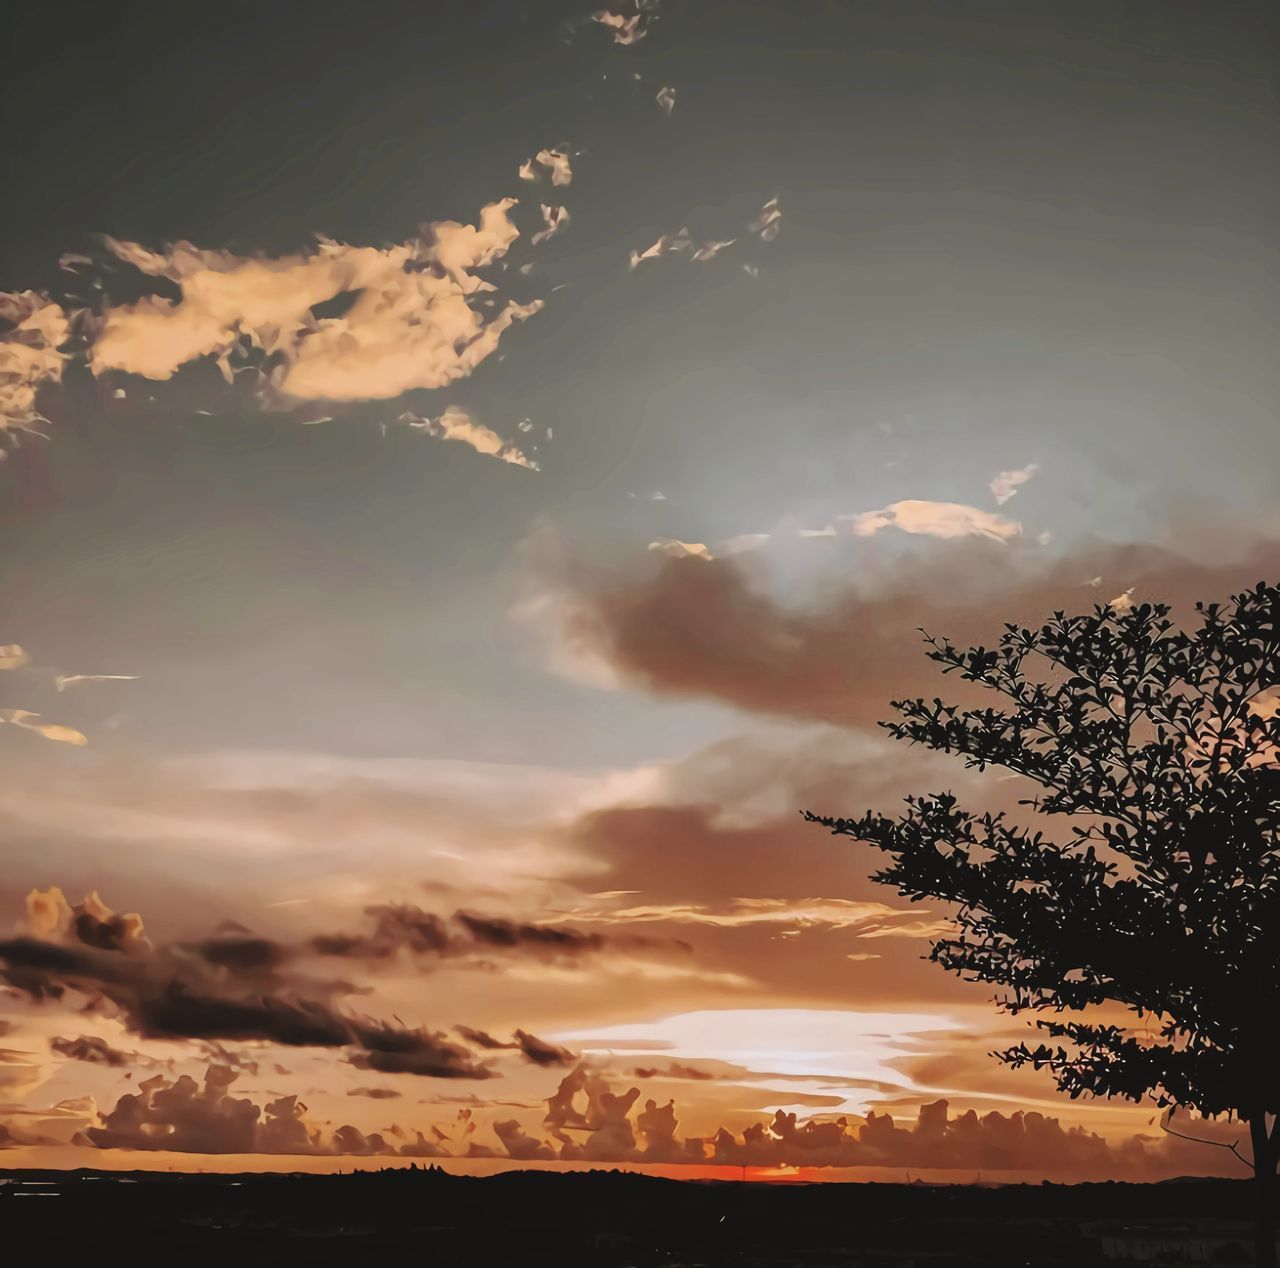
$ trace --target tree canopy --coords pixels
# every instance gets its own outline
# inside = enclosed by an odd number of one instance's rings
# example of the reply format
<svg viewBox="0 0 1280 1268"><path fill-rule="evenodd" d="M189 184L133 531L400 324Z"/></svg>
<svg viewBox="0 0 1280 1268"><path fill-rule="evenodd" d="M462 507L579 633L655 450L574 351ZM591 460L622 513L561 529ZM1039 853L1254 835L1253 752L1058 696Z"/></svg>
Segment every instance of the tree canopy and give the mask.
<svg viewBox="0 0 1280 1268"><path fill-rule="evenodd" d="M1275 1172L1280 1102L1275 1019L1280 991L1280 586L1261 584L1223 604L1197 604L1195 620L1180 626L1165 605L1116 601L1075 617L1059 611L1037 630L1008 624L994 647L963 648L925 633L928 657L999 698L990 707L960 708L938 698L894 701L899 717L883 724L896 739L961 756L970 768L1001 767L1039 785L1018 825L1005 812L970 812L949 792L909 797L898 816L869 812L857 818L805 817L882 850L890 861L873 878L916 900L954 904L955 931L933 943L931 959L962 977L998 987L997 1004L1010 1013L1036 1012L1042 1038L992 1055L1015 1067L1048 1068L1069 1096L1116 1096L1248 1121L1257 1172Z"/></svg>

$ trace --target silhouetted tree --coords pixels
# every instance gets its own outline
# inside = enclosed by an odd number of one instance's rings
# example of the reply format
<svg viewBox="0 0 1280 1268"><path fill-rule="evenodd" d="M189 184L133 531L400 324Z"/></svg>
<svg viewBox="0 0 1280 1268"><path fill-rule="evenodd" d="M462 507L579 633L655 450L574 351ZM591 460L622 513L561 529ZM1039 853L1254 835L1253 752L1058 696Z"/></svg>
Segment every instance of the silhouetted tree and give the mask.
<svg viewBox="0 0 1280 1268"><path fill-rule="evenodd" d="M1050 1043L1022 1044L992 1055L1013 1067L1048 1068L1068 1095L1120 1097L1247 1123L1256 1180L1258 1264L1275 1268L1275 1175L1280 1143L1280 1028L1280 587L1261 585L1222 604L1198 604L1194 629L1174 625L1167 606L1115 602L1078 617L1058 612L1038 631L1008 624L996 647L963 649L925 634L929 658L999 697L998 707L961 709L937 699L894 701L900 719L882 724L898 739L962 757L971 768L1003 767L1041 785L1037 796L1024 801L1032 826L1016 826L1002 813L970 814L951 793L909 797L898 817L806 818L877 847L891 859L873 878L914 899L957 903L955 932L934 942L930 959L969 980L994 984L1002 1009L1056 1014L1036 1022ZM1125 1011L1146 1021L1147 1035L1126 1024ZM1073 816L1067 831L1054 833L1053 816Z"/></svg>

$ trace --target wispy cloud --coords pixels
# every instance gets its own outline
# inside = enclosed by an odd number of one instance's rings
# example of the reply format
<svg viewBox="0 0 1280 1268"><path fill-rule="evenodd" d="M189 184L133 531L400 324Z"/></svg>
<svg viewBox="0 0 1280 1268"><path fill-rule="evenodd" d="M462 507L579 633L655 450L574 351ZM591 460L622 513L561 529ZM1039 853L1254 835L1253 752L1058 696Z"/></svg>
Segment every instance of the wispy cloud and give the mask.
<svg viewBox="0 0 1280 1268"><path fill-rule="evenodd" d="M991 479L988 486L998 505L1003 505L1016 495L1019 488L1040 472L1038 464L1032 463L1019 469L1001 471Z"/></svg>
<svg viewBox="0 0 1280 1268"><path fill-rule="evenodd" d="M456 406L449 406L436 418L426 418L407 412L400 414L398 421L402 424L421 431L440 439L463 443L481 454L498 458L505 462L532 470L538 470L538 465L512 442L504 440L490 428L476 421L464 410Z"/></svg>

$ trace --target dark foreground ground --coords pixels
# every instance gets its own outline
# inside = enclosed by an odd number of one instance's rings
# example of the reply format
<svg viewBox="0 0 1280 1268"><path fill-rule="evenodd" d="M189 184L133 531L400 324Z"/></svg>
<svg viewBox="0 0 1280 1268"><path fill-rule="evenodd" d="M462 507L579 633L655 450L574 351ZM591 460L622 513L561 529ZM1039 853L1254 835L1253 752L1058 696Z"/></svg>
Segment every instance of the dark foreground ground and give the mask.
<svg viewBox="0 0 1280 1268"><path fill-rule="evenodd" d="M1100 1184L998 1187L855 1184L779 1185L674 1181L614 1172L570 1173L520 1172L478 1179L419 1169L329 1176L188 1176L154 1173L0 1172L0 1257L12 1263L78 1264L89 1262L231 1268L286 1265L398 1268L608 1268L704 1265L708 1268L1069 1268L1118 1262L1246 1263L1248 1194L1242 1182L1188 1180L1155 1185Z"/></svg>

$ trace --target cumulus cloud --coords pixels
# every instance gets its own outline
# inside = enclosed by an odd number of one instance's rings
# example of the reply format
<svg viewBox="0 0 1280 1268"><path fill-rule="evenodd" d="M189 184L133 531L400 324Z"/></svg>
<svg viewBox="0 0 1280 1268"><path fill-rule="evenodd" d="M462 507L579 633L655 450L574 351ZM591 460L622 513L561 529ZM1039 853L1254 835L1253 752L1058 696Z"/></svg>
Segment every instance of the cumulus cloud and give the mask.
<svg viewBox="0 0 1280 1268"><path fill-rule="evenodd" d="M555 1158L555 1152L550 1145L531 1136L523 1129L517 1120L495 1121L494 1131L507 1154L511 1159L549 1161Z"/></svg>
<svg viewBox="0 0 1280 1268"><path fill-rule="evenodd" d="M1061 1178L1149 1178L1215 1170L1212 1160L1173 1137L1133 1136L1117 1143L1039 1112L977 1113L971 1110L952 1118L946 1099L921 1105L914 1125L899 1124L888 1114L801 1119L779 1108L769 1122L758 1122L737 1133L723 1127L708 1136L680 1138L675 1104L647 1100L638 1112L639 1088L616 1093L603 1076L582 1064L566 1075L548 1101L543 1127L555 1143L535 1139L515 1123L503 1123L499 1138L512 1157L574 1161L831 1168L883 1167L962 1171L1029 1172ZM1239 1174L1243 1168L1231 1159L1220 1174ZM661 1072L637 1070L641 1078Z"/></svg>
<svg viewBox="0 0 1280 1268"><path fill-rule="evenodd" d="M476 226L446 220L426 226L419 238L388 248L355 247L323 239L309 252L277 259L245 258L179 243L159 251L109 238L112 253L146 274L165 278L179 287L180 299L152 296L105 311L89 357L94 374L117 369L156 380L170 379L183 364L214 356L229 376L229 357L249 346L274 358L268 389L284 401L389 399L418 388L439 388L468 375L494 351L507 328L539 311L542 302L506 303L486 317L471 302L496 288L475 272L501 258L520 233L508 215L514 199L504 199L483 207ZM342 294L355 297L343 316L318 318L312 310Z"/></svg>
<svg viewBox="0 0 1280 1268"><path fill-rule="evenodd" d="M37 393L44 384L60 382L67 357L61 350L71 337L70 317L64 308L47 296L33 291L0 292L0 321L8 327L0 335L0 441L22 432L34 432L38 424L45 421L36 408Z"/></svg>
<svg viewBox="0 0 1280 1268"><path fill-rule="evenodd" d="M205 1154L371 1155L434 1156L438 1155L420 1136L412 1145L396 1147L377 1132L368 1136L348 1124L330 1133L307 1119L307 1107L294 1095L282 1096L262 1106L247 1098L237 1098L229 1092L239 1073L224 1066L209 1065L202 1085L186 1074L171 1081L159 1075L140 1083L136 1093L122 1095L113 1108L102 1115L100 1125L86 1127L76 1142L97 1148Z"/></svg>

